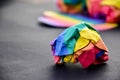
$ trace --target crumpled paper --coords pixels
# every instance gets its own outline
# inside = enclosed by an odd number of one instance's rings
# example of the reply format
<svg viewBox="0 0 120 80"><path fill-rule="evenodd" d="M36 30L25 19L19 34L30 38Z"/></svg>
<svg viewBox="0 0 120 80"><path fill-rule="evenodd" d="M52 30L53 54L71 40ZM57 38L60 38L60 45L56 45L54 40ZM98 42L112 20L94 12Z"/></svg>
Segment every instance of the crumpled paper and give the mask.
<svg viewBox="0 0 120 80"><path fill-rule="evenodd" d="M81 12L85 7L86 6L85 1L86 0L56 0L56 3L58 7L61 12L66 13L73 14Z"/></svg>
<svg viewBox="0 0 120 80"><path fill-rule="evenodd" d="M79 13L82 14L82 13L85 14L83 13L87 14L85 13L89 14L90 17L96 18L100 18L105 20L106 22L113 23L113 22L116 23L120 22L120 0L56 0L56 3L59 10L64 13L73 14Z"/></svg>
<svg viewBox="0 0 120 80"><path fill-rule="evenodd" d="M100 64L107 61L109 59L108 54L108 50L102 39L97 31L88 24L83 22L80 23L68 28L65 30L60 34L55 39L51 41L51 48L55 64L70 63L68 62L75 63L79 62L82 66L83 68L87 68L92 65L95 65Z"/></svg>
<svg viewBox="0 0 120 80"><path fill-rule="evenodd" d="M106 22L120 22L120 0L87 0L86 4L87 2L87 5L88 11L91 17L98 18L105 18Z"/></svg>

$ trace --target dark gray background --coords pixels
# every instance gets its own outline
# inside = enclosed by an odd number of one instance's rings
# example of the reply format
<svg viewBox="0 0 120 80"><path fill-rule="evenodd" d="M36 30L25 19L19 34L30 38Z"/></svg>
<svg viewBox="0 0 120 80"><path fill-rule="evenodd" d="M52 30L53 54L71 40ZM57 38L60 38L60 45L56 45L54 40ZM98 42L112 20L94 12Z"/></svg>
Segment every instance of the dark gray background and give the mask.
<svg viewBox="0 0 120 80"><path fill-rule="evenodd" d="M87 69L83 69L79 64L67 64L63 66L56 66L54 65L50 49L50 44L49 46L50 41L54 39L57 35L63 31L65 29L55 28L50 27L43 25L39 25L37 21L37 17L42 16L43 11L48 10L53 10L57 11L54 0L4 0L0 1L0 80L120 80L120 28L118 28L111 30L100 32L101 35L109 50L109 52L110 60L105 64L98 66L93 66Z"/></svg>

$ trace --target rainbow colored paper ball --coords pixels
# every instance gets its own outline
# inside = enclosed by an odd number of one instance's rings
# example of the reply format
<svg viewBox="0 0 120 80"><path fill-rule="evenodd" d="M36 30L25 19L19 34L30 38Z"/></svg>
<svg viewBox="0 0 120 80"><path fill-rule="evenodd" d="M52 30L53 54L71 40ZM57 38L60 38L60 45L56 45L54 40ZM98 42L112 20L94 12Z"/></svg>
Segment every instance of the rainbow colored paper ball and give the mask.
<svg viewBox="0 0 120 80"><path fill-rule="evenodd" d="M74 25L66 29L54 39L51 43L52 54L54 59L55 64L60 65L58 64L69 63L75 63L79 62L82 66L83 68L87 68L91 66L91 65L95 65L104 63L105 62L109 59L108 54L108 50L103 41L98 32L88 24L83 22L80 23L75 25Z"/></svg>
<svg viewBox="0 0 120 80"><path fill-rule="evenodd" d="M89 13L91 17L96 18L103 18L107 21L105 22L120 22L120 0L87 0L86 4L87 2L88 13Z"/></svg>

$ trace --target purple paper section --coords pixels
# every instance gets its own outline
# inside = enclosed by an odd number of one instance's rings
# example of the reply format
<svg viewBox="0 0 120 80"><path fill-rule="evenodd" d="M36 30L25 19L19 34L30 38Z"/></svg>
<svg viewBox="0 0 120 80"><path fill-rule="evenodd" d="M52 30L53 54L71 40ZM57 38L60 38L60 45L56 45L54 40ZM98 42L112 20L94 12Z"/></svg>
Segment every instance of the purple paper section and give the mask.
<svg viewBox="0 0 120 80"><path fill-rule="evenodd" d="M39 17L38 20L39 21L42 23L44 23L52 26L59 27L67 27L69 26L62 23L56 21L52 19L43 17Z"/></svg>

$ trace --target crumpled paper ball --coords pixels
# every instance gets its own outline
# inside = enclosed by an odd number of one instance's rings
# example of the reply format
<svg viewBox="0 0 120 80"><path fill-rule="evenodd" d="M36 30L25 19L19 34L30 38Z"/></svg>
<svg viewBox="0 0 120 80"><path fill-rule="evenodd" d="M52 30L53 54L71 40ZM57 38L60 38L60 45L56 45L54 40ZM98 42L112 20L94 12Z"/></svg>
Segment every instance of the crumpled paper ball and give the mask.
<svg viewBox="0 0 120 80"><path fill-rule="evenodd" d="M66 13L73 14L81 12L86 5L85 2L85 0L56 0L56 5L57 3L58 8L61 12Z"/></svg>
<svg viewBox="0 0 120 80"><path fill-rule="evenodd" d="M92 65L95 65L100 64L107 61L109 59L108 54L108 50L102 39L97 31L88 24L83 22L80 23L75 25L73 25L73 26L66 29L53 40L51 42L51 48L55 64L60 65L58 64L69 63L75 63L79 62L82 66L83 68L87 68Z"/></svg>
<svg viewBox="0 0 120 80"><path fill-rule="evenodd" d="M103 18L107 21L105 22L120 22L120 0L87 0L87 3L86 1L87 5L88 11L91 17L98 18Z"/></svg>

